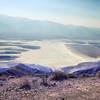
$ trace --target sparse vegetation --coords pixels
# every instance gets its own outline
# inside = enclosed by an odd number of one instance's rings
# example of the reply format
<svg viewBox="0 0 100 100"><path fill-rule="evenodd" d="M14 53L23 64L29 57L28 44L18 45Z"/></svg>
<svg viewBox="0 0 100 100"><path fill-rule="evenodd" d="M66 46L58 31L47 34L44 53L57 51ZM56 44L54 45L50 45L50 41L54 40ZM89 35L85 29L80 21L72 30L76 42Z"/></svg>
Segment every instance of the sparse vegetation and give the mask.
<svg viewBox="0 0 100 100"><path fill-rule="evenodd" d="M100 71L96 73L96 76L100 78Z"/></svg>
<svg viewBox="0 0 100 100"><path fill-rule="evenodd" d="M40 78L42 79L42 83L44 86L48 86L49 85L47 81L48 76L46 75L44 75Z"/></svg>
<svg viewBox="0 0 100 100"><path fill-rule="evenodd" d="M53 75L52 76L51 80L60 80L67 79L67 74L62 71L55 71Z"/></svg>
<svg viewBox="0 0 100 100"><path fill-rule="evenodd" d="M23 87L21 86L25 85L30 84L28 77L29 76L24 76L20 78L18 78L10 79L10 84L17 86Z"/></svg>
<svg viewBox="0 0 100 100"><path fill-rule="evenodd" d="M54 80L62 80L70 78L76 78L76 76L74 74L70 73L66 73L62 71L55 71L51 79Z"/></svg>
<svg viewBox="0 0 100 100"><path fill-rule="evenodd" d="M6 82L7 83L2 86L0 86L0 100L75 100L100 100L100 78L97 77L83 78L76 79L74 78L67 80L61 81L63 82L55 81L53 81L49 80L50 77L47 78L48 83L54 84L53 83L55 82L56 86L52 85L50 86L41 85L41 81L42 82L44 81L39 77L32 76L34 77L23 76L25 77L16 78L12 78L7 80ZM34 86L33 81L34 79L35 83L38 86ZM62 75L61 72L60 75ZM32 84L29 83L33 82L32 83ZM45 81L44 82L45 84Z"/></svg>

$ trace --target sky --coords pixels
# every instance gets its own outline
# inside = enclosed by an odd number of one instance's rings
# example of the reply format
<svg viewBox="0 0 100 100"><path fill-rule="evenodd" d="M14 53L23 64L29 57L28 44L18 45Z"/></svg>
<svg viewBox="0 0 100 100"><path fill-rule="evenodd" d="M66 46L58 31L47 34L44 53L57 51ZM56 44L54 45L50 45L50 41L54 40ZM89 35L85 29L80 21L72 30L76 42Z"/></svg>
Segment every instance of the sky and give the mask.
<svg viewBox="0 0 100 100"><path fill-rule="evenodd" d="M0 0L0 14L3 15L7 15L11 16L20 17L30 18L34 20L43 20L56 22L61 23L66 25L70 24L75 25L87 26L92 27L99 27L100 29L100 0Z"/></svg>

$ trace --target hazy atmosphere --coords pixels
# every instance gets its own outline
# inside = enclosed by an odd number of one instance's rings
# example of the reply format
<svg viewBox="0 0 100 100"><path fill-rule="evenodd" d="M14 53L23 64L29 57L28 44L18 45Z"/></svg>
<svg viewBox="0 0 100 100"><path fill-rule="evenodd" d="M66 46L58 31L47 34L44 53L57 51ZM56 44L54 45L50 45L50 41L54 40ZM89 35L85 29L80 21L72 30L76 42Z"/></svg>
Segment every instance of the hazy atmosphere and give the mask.
<svg viewBox="0 0 100 100"><path fill-rule="evenodd" d="M34 20L38 20L51 21L61 23L66 25L70 24L74 25L78 25L92 27L100 27L100 15L99 11L100 7L100 0L0 0L0 14L3 15L7 15L11 16L20 17L30 18Z"/></svg>
<svg viewBox="0 0 100 100"><path fill-rule="evenodd" d="M100 1L98 0L45 0L14 0L0 0L0 31L1 47L0 47L3 52L3 49L6 53L7 54L1 53L1 63L3 59L9 60L8 59L15 61L26 63L31 63L49 66L55 68L73 65L83 62L90 61L95 61L99 60L100 56L99 50L100 50L100 19L100 12L99 14L100 6ZM25 52L21 52L16 54L17 57L6 58L5 59L3 55L7 55L9 52L7 51L9 47L15 49L14 52L18 48L23 49L23 48L27 51ZM8 43L4 40L9 40L9 42ZM23 41L26 41L24 45ZM17 43L18 39L20 41ZM34 48L34 46L38 46ZM14 42L15 44L12 43Z"/></svg>
<svg viewBox="0 0 100 100"><path fill-rule="evenodd" d="M0 0L0 37L1 41L0 44L0 48L2 51L0 55L1 58L1 62L7 62L16 61L21 63L36 64L44 65L49 66L53 68L60 68L66 66L70 66L83 62L92 61L96 61L100 59L100 52L99 54L100 48L100 16L99 10L100 6L100 1L98 0L45 0L14 0ZM8 42L8 44L6 40L10 40ZM22 51L18 50L21 49ZM10 50L8 49L11 48ZM14 50L11 49L13 48Z"/></svg>
<svg viewBox="0 0 100 100"><path fill-rule="evenodd" d="M100 0L0 0L0 100L100 100Z"/></svg>

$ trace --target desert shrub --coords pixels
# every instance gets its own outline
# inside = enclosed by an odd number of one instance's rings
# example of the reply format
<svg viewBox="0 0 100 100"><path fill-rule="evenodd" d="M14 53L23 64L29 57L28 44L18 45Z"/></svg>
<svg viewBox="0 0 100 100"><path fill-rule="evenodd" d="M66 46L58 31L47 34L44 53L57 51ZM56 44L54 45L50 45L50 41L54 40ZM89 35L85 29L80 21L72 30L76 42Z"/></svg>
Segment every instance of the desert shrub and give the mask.
<svg viewBox="0 0 100 100"><path fill-rule="evenodd" d="M27 76L25 76L23 77L11 79L9 80L11 85L18 86L20 87L24 85L30 84L29 80Z"/></svg>
<svg viewBox="0 0 100 100"><path fill-rule="evenodd" d="M24 85L20 86L20 89L26 90L30 90L31 89L31 85L27 83L28 84L22 84Z"/></svg>
<svg viewBox="0 0 100 100"><path fill-rule="evenodd" d="M77 76L75 74L71 73L67 73L66 76L68 78L77 78Z"/></svg>
<svg viewBox="0 0 100 100"><path fill-rule="evenodd" d="M41 84L41 85L48 86L49 86L48 81L48 76L46 75L45 75L41 76L42 81Z"/></svg>
<svg viewBox="0 0 100 100"><path fill-rule="evenodd" d="M100 78L100 71L96 73L96 76Z"/></svg>
<svg viewBox="0 0 100 100"><path fill-rule="evenodd" d="M52 76L51 80L62 80L70 78L78 78L72 73L66 73L62 71L55 71L53 75Z"/></svg>
<svg viewBox="0 0 100 100"><path fill-rule="evenodd" d="M51 80L62 80L67 78L66 72L65 74L63 71L55 71L53 75L52 76Z"/></svg>

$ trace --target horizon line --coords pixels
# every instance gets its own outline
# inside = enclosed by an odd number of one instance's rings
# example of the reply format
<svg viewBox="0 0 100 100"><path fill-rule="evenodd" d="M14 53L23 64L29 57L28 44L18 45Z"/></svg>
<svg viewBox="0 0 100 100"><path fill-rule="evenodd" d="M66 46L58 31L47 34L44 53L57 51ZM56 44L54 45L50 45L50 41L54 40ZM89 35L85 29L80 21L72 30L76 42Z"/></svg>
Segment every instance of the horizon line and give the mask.
<svg viewBox="0 0 100 100"><path fill-rule="evenodd" d="M21 16L17 16L4 14L0 14L0 16L4 16L16 18L29 20L36 21L50 22L53 23L61 24L65 26L75 26L80 27L93 28L100 29L100 25L99 27L86 25L72 24L67 24L57 21L44 19L35 19L31 17Z"/></svg>

